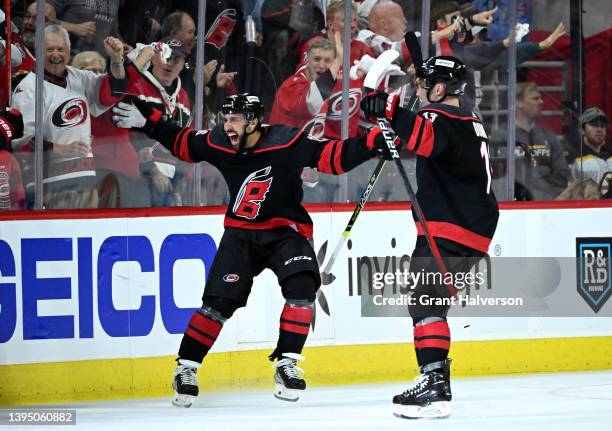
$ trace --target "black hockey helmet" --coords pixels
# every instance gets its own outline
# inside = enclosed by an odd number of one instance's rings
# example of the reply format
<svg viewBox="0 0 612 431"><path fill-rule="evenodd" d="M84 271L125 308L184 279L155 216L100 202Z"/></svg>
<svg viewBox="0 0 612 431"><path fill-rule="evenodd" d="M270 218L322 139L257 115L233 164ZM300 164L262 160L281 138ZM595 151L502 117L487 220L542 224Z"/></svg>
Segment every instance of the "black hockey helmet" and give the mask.
<svg viewBox="0 0 612 431"><path fill-rule="evenodd" d="M420 68L417 69L417 77L424 80L424 87L428 92L437 83L446 83L446 95L459 96L464 94L466 67L460 60L455 57L449 56L432 56L425 60Z"/></svg>
<svg viewBox="0 0 612 431"><path fill-rule="evenodd" d="M224 114L228 114L243 113L248 122L258 117L260 123L263 121L264 107L258 96L252 95L248 93L244 93L227 96L221 107L221 112Z"/></svg>

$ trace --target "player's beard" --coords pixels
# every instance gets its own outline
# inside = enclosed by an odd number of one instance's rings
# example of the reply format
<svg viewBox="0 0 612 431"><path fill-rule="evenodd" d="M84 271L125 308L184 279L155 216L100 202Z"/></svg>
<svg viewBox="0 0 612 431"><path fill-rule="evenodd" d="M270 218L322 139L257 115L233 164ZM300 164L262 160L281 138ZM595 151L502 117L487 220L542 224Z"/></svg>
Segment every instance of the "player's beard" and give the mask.
<svg viewBox="0 0 612 431"><path fill-rule="evenodd" d="M248 135L247 135L246 131L246 127L245 127L239 141L239 146L237 151L242 151L245 149L247 142Z"/></svg>
<svg viewBox="0 0 612 431"><path fill-rule="evenodd" d="M233 140L226 132L226 136L227 136L233 149L238 152L242 151L246 147L248 136L246 132L246 127L245 127L242 132L241 136L238 138L238 142L236 146ZM237 132L236 135L238 134Z"/></svg>

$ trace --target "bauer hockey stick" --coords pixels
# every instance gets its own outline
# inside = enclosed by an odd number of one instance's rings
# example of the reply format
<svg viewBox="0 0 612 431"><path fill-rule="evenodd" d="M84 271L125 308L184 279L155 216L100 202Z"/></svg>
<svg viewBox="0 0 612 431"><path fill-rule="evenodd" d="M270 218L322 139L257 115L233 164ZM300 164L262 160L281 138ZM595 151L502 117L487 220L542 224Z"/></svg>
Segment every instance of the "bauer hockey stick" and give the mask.
<svg viewBox="0 0 612 431"><path fill-rule="evenodd" d="M351 230L363 208L364 208L375 185L380 175L386 164L387 160L381 158L375 168L340 238L327 264L321 274L324 284L329 284L336 278L331 274L331 270L341 250L344 246L350 235ZM400 55L391 49L382 53L376 60L374 64L368 73L371 78L371 81L376 83L375 87L376 89L384 77L385 69ZM407 32L404 39L414 65L419 68L422 63L422 58L420 46L414 32ZM411 99L409 103L409 109L414 110L418 102L418 98L415 94Z"/></svg>
<svg viewBox="0 0 612 431"><path fill-rule="evenodd" d="M405 187L407 191L417 219L438 266L444 276L448 273L446 266L442 258L439 250L427 227L427 223L420 205L417 199L405 169L401 161L399 153L394 143L394 137L388 126L385 117L377 117L377 122L388 149L390 155L395 162ZM364 86L371 91L375 91L378 86L377 79L375 75L370 76L371 68L364 81ZM446 283L447 287L449 291L454 298L458 298L456 290L452 284Z"/></svg>
<svg viewBox="0 0 612 431"><path fill-rule="evenodd" d="M377 182L379 177L387 162L384 158L379 160L373 171L369 180L340 238L337 243L331 256L321 275L324 284L329 284L333 281L334 277L331 273L331 270L341 250L344 246L350 235L351 230L363 208L364 208L374 187ZM409 102L409 109L413 111L416 106L419 98L414 95Z"/></svg>
<svg viewBox="0 0 612 431"><path fill-rule="evenodd" d="M397 149L394 143L394 137L387 125L387 120L383 117L377 117L377 122L390 154L399 171L413 207L417 220L423 231L424 235L441 272L444 276L448 273L447 269L436 244L428 229L426 220L404 167L402 163ZM458 298L454 286L447 283L447 287L454 298Z"/></svg>
<svg viewBox="0 0 612 431"><path fill-rule="evenodd" d="M386 159L381 159L376 166L352 214L350 219L337 244L327 264L321 274L323 284L330 284L335 278L330 272L341 250L344 246L350 235L351 230L361 211L365 206L374 187L386 163ZM385 76L385 71L389 65L391 65L400 54L394 50L387 50L380 54L376 59L367 74L377 87Z"/></svg>

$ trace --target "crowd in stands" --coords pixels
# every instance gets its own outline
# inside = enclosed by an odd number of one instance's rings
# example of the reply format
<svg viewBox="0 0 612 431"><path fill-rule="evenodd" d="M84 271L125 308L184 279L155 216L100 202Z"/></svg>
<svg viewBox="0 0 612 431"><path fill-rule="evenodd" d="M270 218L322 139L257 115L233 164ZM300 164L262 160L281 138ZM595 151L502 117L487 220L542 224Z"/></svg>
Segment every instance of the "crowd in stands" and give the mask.
<svg viewBox="0 0 612 431"><path fill-rule="evenodd" d="M0 210L34 208L35 100L43 102L43 205L47 209L160 207L227 204L226 186L215 168L204 163L200 171L175 159L161 145L139 132L114 127L112 107L137 98L155 103L166 118L186 128L194 125L196 93L197 0L106 0L47 0L44 10L44 96L35 99L35 54L37 3L30 0L13 0L9 25L3 10L0 16L2 73L0 93L1 108L19 108L24 118L24 136L0 150ZM388 68L379 88L399 94L404 105L411 103L416 87L414 64L403 37L414 21L414 3L406 0L364 0L351 5L349 53L344 51L345 2L340 0L223 0L207 3L203 65L204 101L201 114L205 128L219 123L218 104L229 94L248 92L259 94L266 109L265 120L302 129L316 137L342 138L342 115L348 115L348 136L357 136L373 125L358 110L365 75L382 51L397 50L398 60ZM579 120L580 130L568 137L539 125L546 90L520 71L516 91L515 196L515 200L578 199L611 197L612 147L606 139L608 114L598 107L586 107ZM509 31L509 0L483 0L467 1L433 0L430 12L429 54L454 55L468 66L468 82L462 103L477 113L506 109L482 90L493 82L506 79L510 36L516 39L517 65L529 61L567 35L563 22L539 42L531 40L533 13L531 0L518 0L517 28ZM308 170L303 175L306 201L357 200L373 166L368 163L353 173L342 193L338 181ZM506 174L506 121L493 128L485 115L495 180L502 183ZM378 183L372 201L405 200L395 172L389 169ZM342 110L342 84L344 73L349 73L349 108ZM409 171L415 166L411 155L402 154ZM193 202L195 185L201 186L201 202ZM351 70L343 71L343 59L348 56ZM5 47L10 34L11 50ZM12 62L5 66L8 53Z"/></svg>

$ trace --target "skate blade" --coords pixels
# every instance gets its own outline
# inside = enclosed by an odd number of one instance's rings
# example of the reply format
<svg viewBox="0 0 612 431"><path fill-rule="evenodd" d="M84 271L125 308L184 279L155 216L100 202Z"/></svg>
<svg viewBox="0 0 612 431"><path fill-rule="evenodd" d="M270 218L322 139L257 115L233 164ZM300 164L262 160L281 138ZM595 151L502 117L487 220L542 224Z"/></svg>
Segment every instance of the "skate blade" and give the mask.
<svg viewBox="0 0 612 431"><path fill-rule="evenodd" d="M438 402L434 402L424 406L408 405L394 405L395 408L394 415L405 419L441 419L448 418L451 414L450 402L446 401L440 401Z"/></svg>
<svg viewBox="0 0 612 431"><path fill-rule="evenodd" d="M277 384L275 388L274 395L277 399L285 401L293 402L297 402L301 393L304 391L296 389L289 389L285 387L285 386L281 384Z"/></svg>
<svg viewBox="0 0 612 431"><path fill-rule="evenodd" d="M195 396L190 395L178 394L176 392L172 400L172 404L176 407L181 407L188 408L192 405L195 398Z"/></svg>

